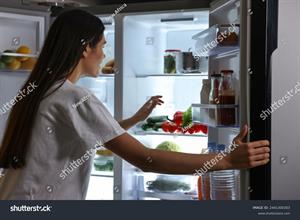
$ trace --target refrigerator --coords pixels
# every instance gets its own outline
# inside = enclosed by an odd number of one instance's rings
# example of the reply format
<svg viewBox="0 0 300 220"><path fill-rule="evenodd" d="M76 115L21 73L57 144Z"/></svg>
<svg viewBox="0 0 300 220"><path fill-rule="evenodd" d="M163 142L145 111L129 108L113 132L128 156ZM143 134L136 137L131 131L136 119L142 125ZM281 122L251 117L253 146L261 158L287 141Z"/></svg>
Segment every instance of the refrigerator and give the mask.
<svg viewBox="0 0 300 220"><path fill-rule="evenodd" d="M294 94L293 99L263 120L261 114L294 87L299 80L300 45L295 39L299 34L298 21L300 6L298 0L220 0L208 3L186 1L130 4L111 19L111 15L118 5L95 7L86 9L101 18L106 27L105 35L108 42L104 64L114 57L116 64L117 74L100 75L97 79L82 78L78 83L89 89L102 101L118 121L133 115L144 102L154 95L163 95L164 105L156 108L151 116L167 115L171 118L176 111L184 111L192 105L193 121L208 125L208 134L199 133L192 135L179 133L171 134L160 131L143 131L140 124L128 131L147 147L154 148L164 141L172 141L179 145L182 152L201 153L212 142L228 146L243 124L247 123L251 128L245 141L268 139L271 143L271 161L268 165L249 170L238 170L240 183L238 189L241 199L286 199L300 199L299 159L299 136L295 135L300 123L298 118L300 98ZM144 173L118 157L109 155L107 161L113 160L113 171L97 171L94 166L86 199L144 200L148 199L165 200L197 200L197 176L189 175L176 176L151 173ZM37 57L49 25L49 13L38 10L13 9L0 7L0 28L1 34L0 51L17 48L14 38L18 36L23 44L27 44L34 50L27 56ZM169 49L196 52L207 42L211 41L219 27L233 25L237 27L238 44L214 48L207 52L208 59L201 66L201 71L181 74L164 74L164 52ZM201 94L204 80L210 79L212 74L225 69L233 70L236 99L234 104L226 107L235 112L235 124L225 126L210 119L208 112L220 110L220 106L201 104ZM15 95L30 72L20 69L14 71L6 69L0 69L0 103L5 103ZM189 186L187 191L154 190L150 188L156 180L175 181ZM0 134L2 138L7 113L0 116ZM7 54L5 55L18 56L18 54Z"/></svg>
<svg viewBox="0 0 300 220"><path fill-rule="evenodd" d="M190 8L186 5L172 4L169 10L162 4L156 8L149 5L138 8L135 12L126 11L116 15L116 61L120 73L116 75L115 106L115 118L120 119L129 117L152 95L163 95L164 105L155 109L152 116L163 115L171 116L176 111L183 111L192 105L193 121L208 126L208 135L190 135L143 131L137 126L128 132L148 147L154 148L163 141L173 141L180 145L182 152L201 153L212 142L229 146L244 124L248 124L249 131L245 142L266 139L271 142L271 162L264 166L248 170L236 170L238 199L246 200L251 199L267 200L272 199L299 199L299 163L296 158L299 153L299 139L294 133L299 127L299 119L294 117L299 111L299 97L295 97L291 102L264 119L263 112L272 106L273 102L284 96L286 90L292 87L299 77L296 73L299 68L299 43L291 41L298 33L295 20L299 11L299 2L293 0L283 1L270 0L264 1L219 0L210 2L209 7ZM171 176L152 173L143 173L120 158L115 157L114 199L137 200L157 199L164 200L196 200L196 179L192 176ZM237 42L217 43L200 56L208 56L208 66L197 73L185 74L164 74L164 55L167 50L191 51L195 52L218 37L218 32L231 27L238 37ZM210 79L212 74L220 72L222 70L232 70L235 93L235 103L220 105L213 104L203 104L199 95L205 79ZM153 189L153 182L167 179L187 183L191 186L188 192ZM219 112L228 111L234 114L234 121L229 124L221 120L217 120ZM288 53L294 54L291 62ZM289 132L282 127L289 126Z"/></svg>

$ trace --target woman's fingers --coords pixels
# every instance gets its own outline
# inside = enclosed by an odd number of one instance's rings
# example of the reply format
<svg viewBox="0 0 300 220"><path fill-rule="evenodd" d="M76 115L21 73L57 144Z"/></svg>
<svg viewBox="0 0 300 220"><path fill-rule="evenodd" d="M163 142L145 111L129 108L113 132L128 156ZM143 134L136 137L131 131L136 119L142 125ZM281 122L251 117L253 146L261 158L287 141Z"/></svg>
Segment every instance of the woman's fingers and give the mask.
<svg viewBox="0 0 300 220"><path fill-rule="evenodd" d="M250 162L250 168L255 168L253 167L261 166L266 164L271 160L267 159L265 160L263 160Z"/></svg>
<svg viewBox="0 0 300 220"><path fill-rule="evenodd" d="M269 146L270 144L271 143L267 140L260 140L262 141L257 141L251 142L247 145L249 145L249 147L254 148L258 148L264 146Z"/></svg>
<svg viewBox="0 0 300 220"><path fill-rule="evenodd" d="M262 154L268 153L270 152L270 148L268 147L263 147L259 148L251 149L248 151L250 156Z"/></svg>
<svg viewBox="0 0 300 220"><path fill-rule="evenodd" d="M162 99L161 100L162 96L154 96L152 97L148 100L148 102L151 106L152 110L156 105L162 105L164 103Z"/></svg>
<svg viewBox="0 0 300 220"><path fill-rule="evenodd" d="M252 168L257 166L264 165L270 160L270 153L269 155L270 150L269 146L270 142L264 140L260 141L259 141L247 143L239 143L238 147L232 151L229 155L229 160L231 164L232 167L236 169L243 168ZM241 137L243 136L242 134Z"/></svg>
<svg viewBox="0 0 300 220"><path fill-rule="evenodd" d="M253 156L252 156L249 158L251 162L252 161L258 161L265 160L269 159L270 155L269 153L264 153L266 154L261 154Z"/></svg>

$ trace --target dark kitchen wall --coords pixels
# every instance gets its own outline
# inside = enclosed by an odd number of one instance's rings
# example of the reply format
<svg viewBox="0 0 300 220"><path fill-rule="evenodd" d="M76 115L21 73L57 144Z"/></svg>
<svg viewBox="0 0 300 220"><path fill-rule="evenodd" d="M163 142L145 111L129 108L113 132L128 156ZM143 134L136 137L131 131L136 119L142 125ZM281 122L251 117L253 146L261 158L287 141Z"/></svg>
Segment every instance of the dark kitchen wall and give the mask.
<svg viewBox="0 0 300 220"><path fill-rule="evenodd" d="M185 9L186 10L199 8L203 9L205 8L209 8L209 5L212 0L138 0L96 0L97 4L93 3L93 6L84 7L87 11L97 14L111 14L117 8L125 3L129 7L125 7L122 11L122 13L153 11L177 10ZM76 1L79 2L79 0Z"/></svg>
<svg viewBox="0 0 300 220"><path fill-rule="evenodd" d="M150 2L168 1L173 1L171 0L122 0L124 1L120 0L99 0L95 1L100 5L105 4L116 4L133 3ZM190 2L200 2L198 1L205 2L209 2L212 0L194 0ZM187 1L185 0L178 0L181 1Z"/></svg>

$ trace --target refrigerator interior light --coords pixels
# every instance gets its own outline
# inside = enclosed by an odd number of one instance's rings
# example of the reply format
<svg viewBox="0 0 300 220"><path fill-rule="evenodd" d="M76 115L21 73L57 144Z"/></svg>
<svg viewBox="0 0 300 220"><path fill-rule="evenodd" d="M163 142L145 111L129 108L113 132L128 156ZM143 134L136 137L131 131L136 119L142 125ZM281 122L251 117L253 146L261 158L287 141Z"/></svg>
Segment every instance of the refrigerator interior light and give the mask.
<svg viewBox="0 0 300 220"><path fill-rule="evenodd" d="M194 17L184 17L180 18L167 18L161 19L161 22L175 22L190 21L194 21Z"/></svg>

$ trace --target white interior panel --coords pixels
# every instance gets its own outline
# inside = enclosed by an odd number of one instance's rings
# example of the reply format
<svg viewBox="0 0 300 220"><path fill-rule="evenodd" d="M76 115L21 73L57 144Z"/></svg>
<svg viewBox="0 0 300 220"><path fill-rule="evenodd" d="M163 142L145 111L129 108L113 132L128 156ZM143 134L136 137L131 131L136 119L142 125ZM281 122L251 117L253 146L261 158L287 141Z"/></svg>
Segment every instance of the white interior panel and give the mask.
<svg viewBox="0 0 300 220"><path fill-rule="evenodd" d="M1 111L0 118L0 139L2 142L2 139L6 125L7 118L9 114L10 110L10 107L8 111L7 111L4 106L5 104L10 102L17 94L19 90L22 86L29 75L25 73L2 72L1 72L0 73L0 89L1 93L0 98L0 107ZM4 109L5 114L2 114L2 113Z"/></svg>
<svg viewBox="0 0 300 220"><path fill-rule="evenodd" d="M36 53L40 51L44 37L44 25L45 21L43 17L41 17L26 15L8 13L0 12L0 31L1 35L0 46L0 51L3 51L9 49L13 50L17 49L21 45L26 45L30 47L32 51L32 53Z"/></svg>

